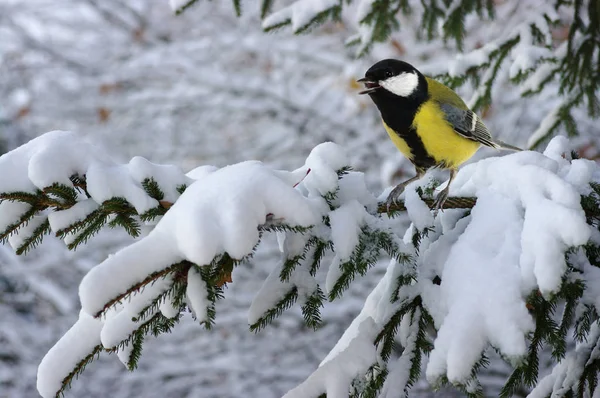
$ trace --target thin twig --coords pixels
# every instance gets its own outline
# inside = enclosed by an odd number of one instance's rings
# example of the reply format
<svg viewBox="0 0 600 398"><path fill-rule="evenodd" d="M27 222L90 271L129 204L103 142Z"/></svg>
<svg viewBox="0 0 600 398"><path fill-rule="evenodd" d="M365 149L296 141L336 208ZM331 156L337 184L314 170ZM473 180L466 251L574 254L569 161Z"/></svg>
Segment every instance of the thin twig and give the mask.
<svg viewBox="0 0 600 398"><path fill-rule="evenodd" d="M160 278L164 278L170 274L175 273L183 273L187 276L187 272L191 266L191 262L183 261L172 265L160 271L158 271L148 275L145 279L133 285L126 291L118 295L107 302L101 310L94 314L95 319L99 317L116 304L135 292L139 292L143 287L154 282Z"/></svg>

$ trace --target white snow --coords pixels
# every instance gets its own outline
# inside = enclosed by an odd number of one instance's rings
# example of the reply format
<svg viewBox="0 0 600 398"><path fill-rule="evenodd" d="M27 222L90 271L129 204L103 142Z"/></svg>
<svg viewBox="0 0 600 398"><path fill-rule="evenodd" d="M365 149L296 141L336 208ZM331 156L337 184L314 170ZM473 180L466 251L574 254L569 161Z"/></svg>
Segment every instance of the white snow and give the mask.
<svg viewBox="0 0 600 398"><path fill-rule="evenodd" d="M25 225L9 237L8 241L12 248L16 250L31 236L36 228L43 224L46 220L46 215L36 215Z"/></svg>
<svg viewBox="0 0 600 398"><path fill-rule="evenodd" d="M440 304L446 309L427 368L427 378L434 385L441 376L446 375L451 382L465 383L471 374L471 369L489 343L515 361L526 353L525 334L533 329L534 325L521 293L519 264L521 219L519 207L507 199L486 193L479 196L477 204L473 209L470 223L453 246L446 260L442 275Z"/></svg>
<svg viewBox="0 0 600 398"><path fill-rule="evenodd" d="M0 205L0 231L4 231L11 225L18 222L19 218L30 209L30 205L22 202L15 202L3 201Z"/></svg>
<svg viewBox="0 0 600 398"><path fill-rule="evenodd" d="M431 210L427 204L422 200L415 189L416 185L412 183L406 187L405 194L405 204L407 211L409 217L416 227L420 231L427 227L433 225L434 216Z"/></svg>
<svg viewBox="0 0 600 398"><path fill-rule="evenodd" d="M489 61L489 54L497 50L498 48L497 44L493 43L488 43L482 47L465 54L458 54L455 59L451 61L448 67L448 74L453 77L463 76L469 69L485 63Z"/></svg>
<svg viewBox="0 0 600 398"><path fill-rule="evenodd" d="M328 270L326 277L325 286L326 292L330 293L333 289L336 283L343 273L341 266L342 263L338 255L335 255L331 261Z"/></svg>
<svg viewBox="0 0 600 398"><path fill-rule="evenodd" d="M87 199L76 203L75 205L67 209L53 212L48 214L48 218L52 231L57 232L64 229L85 218L99 207L98 203L91 199Z"/></svg>
<svg viewBox="0 0 600 398"><path fill-rule="evenodd" d="M534 145L540 140L544 138L559 122L559 112L563 104L555 107L555 108L544 117L538 128L532 133L527 142L527 147L530 148Z"/></svg>
<svg viewBox="0 0 600 398"><path fill-rule="evenodd" d="M559 177L568 165L559 168L559 162L535 152L521 152L498 158L490 158L464 167L458 175L451 187L451 193L458 196L479 195L484 191L491 190L507 197L523 209L523 230L520 235L522 251L520 265L525 288L538 286L544 295L556 291L560 285L561 277L566 268L563 253L567 247L584 244L589 238L589 230L580 202L579 188L572 185Z"/></svg>
<svg viewBox="0 0 600 398"><path fill-rule="evenodd" d="M405 316L404 315L401 326L404 326L404 335L401 343L404 348L404 351L398 360L390 366L389 372L379 397L386 398L404 398L408 395L405 392L405 386L407 385L410 375L410 370L414 356L414 349L416 345L417 334L419 329L418 324L421 315L420 310L416 310L414 316L415 317Z"/></svg>
<svg viewBox="0 0 600 398"><path fill-rule="evenodd" d="M153 163L142 157L136 156L129 161L128 168L129 174L137 181L141 182L148 178L154 179L160 188L164 195L164 200L174 203L180 196L176 188L181 185L189 185L193 181L191 177L186 177L180 168L172 165L162 165Z"/></svg>
<svg viewBox="0 0 600 398"><path fill-rule="evenodd" d="M226 252L234 258L241 258L251 253L258 240L259 235L257 227L265 222L267 214L272 214L277 219L281 219L291 226L308 226L316 224L319 219L306 200L295 190L280 179L268 168L259 162L251 161L226 167L209 174L191 185L147 237L118 252L90 271L80 284L80 296L83 308L91 314L97 313L113 297L126 291L128 287L140 282L150 273L160 271L184 259L200 265L209 264L217 254Z"/></svg>
<svg viewBox="0 0 600 398"><path fill-rule="evenodd" d="M341 206L329 214L331 227L331 237L335 251L341 262L348 261L352 253L359 242L359 237L361 230L365 223L365 217L369 216L365 209L358 201L354 200Z"/></svg>
<svg viewBox="0 0 600 398"><path fill-rule="evenodd" d="M323 195L334 191L338 186L338 180L337 171L342 168L351 165L343 149L338 145L331 142L326 142L315 147L308 156L305 165L311 170L304 179L302 183L309 191L319 195Z"/></svg>
<svg viewBox="0 0 600 398"><path fill-rule="evenodd" d="M203 165L205 166L200 166L193 169L187 173L186 172L186 176L194 180L198 180L204 177L217 170L219 169L215 166L207 165Z"/></svg>
<svg viewBox="0 0 600 398"><path fill-rule="evenodd" d="M37 377L37 388L40 394L45 398L55 397L56 392L60 390L62 381L75 367L78 363L91 353L94 348L100 344L100 331L102 324L100 320L92 317L82 310L79 315L79 319L65 334L48 352L44 357L39 365Z"/></svg>
<svg viewBox="0 0 600 398"><path fill-rule="evenodd" d="M159 205L156 200L148 196L141 186L135 182L129 172L129 168L125 165L117 165L109 167L92 164L88 169L86 175L88 192L96 202L101 203L115 197L120 197L124 198L135 207L136 211L141 214Z"/></svg>
<svg viewBox="0 0 600 398"><path fill-rule="evenodd" d="M255 324L268 310L272 308L289 292L295 287L298 293L298 298L301 303L316 291L317 287L317 283L315 279L309 272L308 261L301 261L290 275L288 282L281 281L280 274L284 263L286 259L294 257L302 253L306 243L307 237L300 234L286 233L280 244L283 249L280 264L272 270L255 296L248 312L248 324Z"/></svg>
<svg viewBox="0 0 600 398"><path fill-rule="evenodd" d="M551 373L540 380L536 386L526 398L542 398L550 395L553 397L560 397L565 395L573 388L578 386L581 375L585 366L590 363L588 361L597 359L600 351L600 325L595 321L591 326L587 340L577 344L575 350L567 353L566 357L559 362L553 369Z"/></svg>
<svg viewBox="0 0 600 398"><path fill-rule="evenodd" d="M377 333L376 325L372 318L368 317L357 326L358 334L350 340L344 350L338 353L335 358L320 365L318 369L307 378L304 382L285 394L282 398L302 398L318 396L325 392L328 398L348 398L348 387L356 376L363 375L377 360L377 353L373 343Z"/></svg>
<svg viewBox="0 0 600 398"><path fill-rule="evenodd" d="M121 302L122 308L118 311L106 319L103 326L100 334L101 342L105 348L114 348L120 344L124 340L128 339L130 335L155 314L159 310L150 311L145 319L137 319L138 314L158 296L169 289L172 283L172 277L160 278L150 285L146 286L141 290L131 295L126 299Z"/></svg>
<svg viewBox="0 0 600 398"><path fill-rule="evenodd" d="M535 327L525 304L525 297L534 289L547 297L556 292L566 271L564 252L568 248L585 244L592 235L580 203L581 194L589 191L588 182L598 174L598 164L583 160L570 161L568 140L561 136L551 141L544 154L524 151L463 166L450 188L452 196L477 196L477 204L465 218L466 210L443 210L436 219L410 185L406 193L407 214L412 224L403 239L408 243L415 228L435 227L421 242L415 264L401 264L391 261L385 274L366 300L363 309L316 371L304 382L285 396L300 397L326 392L330 397L347 396L348 384L379 360L373 340L401 304L419 294L438 331L426 370L427 379L433 384L445 375L452 383L469 383L472 367L490 344L516 365L527 351L526 335ZM252 252L259 240L258 226L271 219L292 226L314 227L308 234L279 233L282 254L279 264L272 269L247 313L249 323L253 324L293 288L297 288L300 302L315 292L318 282L309 272L310 259L301 260L285 283L279 279L284 260L302 254L307 240L312 236L332 240L335 252L324 283L329 292L341 274L340 264L348 260L356 246L362 225L388 230L394 223L386 218L376 218L367 211L374 212L378 201L368 190L362 173L352 172L339 179L336 171L349 164L342 148L330 142L315 147L303 166L291 172L273 169L257 161L248 161L217 169L211 166L195 169L186 175L174 167L155 165L142 158L135 158L127 165L97 161L92 157L64 161L61 175L54 170L48 178L39 171L48 152L62 153L49 142L42 149L18 152L30 160L37 156L37 171L30 173L32 165L11 154L8 158L20 165L16 173L35 175L36 184L54 182L74 172L87 174L91 199L81 201L71 209L50 215L52 230L60 230L85 217L104 200L117 196L126 198L140 213L158 204L143 191L140 181L153 176L174 204L148 235L110 256L84 276L79 288L83 320L104 313L106 319L95 321L93 333L81 344L84 348L101 341L106 348L113 348L126 341L145 320L135 320L141 310L170 288L172 276L160 277L134 294L126 294L132 286L148 281L148 277L186 259L202 267L224 252L239 260ZM401 324L399 338L407 349L395 367L385 390L390 393L407 380L416 331L414 322L406 317ZM194 267L188 271L187 302L198 320L205 321L208 302L206 285ZM0 221L5 222L28 208L7 202L0 204ZM57 377L46 375L53 370L40 366L42 389L55 392ZM398 301L391 302L399 275L416 276L416 283L401 288ZM169 318L179 315L168 297L148 317L159 311ZM337 194L331 211L322 195ZM596 279L595 271L582 264L583 274ZM182 196L175 189L181 184L189 185ZM67 142L88 148L72 136ZM406 245L400 244L405 254L416 255ZM118 304L107 310L106 305L119 297ZM330 227L322 223L322 216L329 216ZM22 235L14 235L10 243L17 244ZM66 349L62 339L54 350ZM37 218L24 232L39 224ZM127 350L119 357L127 363ZM442 284L432 283L439 276Z"/></svg>
<svg viewBox="0 0 600 398"><path fill-rule="evenodd" d="M263 29L267 29L285 22L291 19L292 28L294 32L297 32L304 28L316 15L329 9L338 6L338 0L304 0L295 2L291 5L269 15L263 20L262 25Z"/></svg>
<svg viewBox="0 0 600 398"><path fill-rule="evenodd" d="M360 335L360 326L365 320L370 319L376 326L380 330L393 314L401 300L392 304L390 298L393 291L396 287L396 280L406 269L403 265L399 264L393 259L389 264L385 274L367 298L363 307L360 313L346 330L335 346L322 361L320 367L328 362L333 360L342 352L348 348L351 341ZM374 340L371 340L372 345Z"/></svg>
<svg viewBox="0 0 600 398"><path fill-rule="evenodd" d="M196 267L189 267L186 292L188 303L193 315L199 323L207 321L207 310L209 304L207 286Z"/></svg>
<svg viewBox="0 0 600 398"><path fill-rule="evenodd" d="M365 174L360 172L351 171L339 180L339 189L336 198L336 203L343 204L353 201L357 201L367 209L371 213L375 212L378 202L375 196L367 187L365 180Z"/></svg>

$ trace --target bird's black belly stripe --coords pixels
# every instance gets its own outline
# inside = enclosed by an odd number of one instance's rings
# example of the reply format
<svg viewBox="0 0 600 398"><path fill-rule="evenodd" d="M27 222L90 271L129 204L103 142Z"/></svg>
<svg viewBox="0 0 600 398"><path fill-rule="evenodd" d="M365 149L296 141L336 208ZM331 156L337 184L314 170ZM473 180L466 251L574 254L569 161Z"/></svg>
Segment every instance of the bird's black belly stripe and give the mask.
<svg viewBox="0 0 600 398"><path fill-rule="evenodd" d="M411 150L413 156L412 163L418 168L425 170L438 165L435 159L428 154L421 139L412 125L414 117L418 110L418 106L415 106L405 101L397 99L392 100L388 99L383 106L379 107L384 122L399 136L403 139Z"/></svg>
<svg viewBox="0 0 600 398"><path fill-rule="evenodd" d="M435 159L428 154L421 139L417 134L414 128L410 127L403 133L398 132L393 125L388 124L407 144L411 151L413 155L412 163L418 168L426 170L437 165Z"/></svg>

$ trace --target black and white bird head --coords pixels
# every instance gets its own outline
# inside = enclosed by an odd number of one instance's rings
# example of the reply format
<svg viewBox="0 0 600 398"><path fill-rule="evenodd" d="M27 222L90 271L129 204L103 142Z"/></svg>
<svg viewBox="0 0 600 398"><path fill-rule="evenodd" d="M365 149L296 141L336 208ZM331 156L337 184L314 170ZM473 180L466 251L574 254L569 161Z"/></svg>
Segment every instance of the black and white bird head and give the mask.
<svg viewBox="0 0 600 398"><path fill-rule="evenodd" d="M386 59L376 63L365 73L365 77L356 81L365 84L365 89L358 94L368 94L372 96L387 95L392 94L401 98L417 97L422 96L419 94L427 95L427 84L424 77L418 70L408 63L399 60L391 59Z"/></svg>

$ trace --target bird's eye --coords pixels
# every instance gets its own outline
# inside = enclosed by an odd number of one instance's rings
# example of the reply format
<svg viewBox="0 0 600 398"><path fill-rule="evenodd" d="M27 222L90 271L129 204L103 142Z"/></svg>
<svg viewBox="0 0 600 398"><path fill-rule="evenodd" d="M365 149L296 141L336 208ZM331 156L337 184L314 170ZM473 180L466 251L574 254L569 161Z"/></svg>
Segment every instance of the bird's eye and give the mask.
<svg viewBox="0 0 600 398"><path fill-rule="evenodd" d="M390 71L386 71L385 73L385 77L388 78L392 77L393 75L394 74Z"/></svg>

